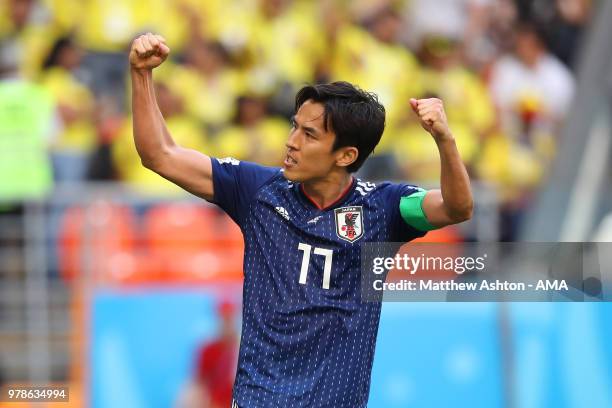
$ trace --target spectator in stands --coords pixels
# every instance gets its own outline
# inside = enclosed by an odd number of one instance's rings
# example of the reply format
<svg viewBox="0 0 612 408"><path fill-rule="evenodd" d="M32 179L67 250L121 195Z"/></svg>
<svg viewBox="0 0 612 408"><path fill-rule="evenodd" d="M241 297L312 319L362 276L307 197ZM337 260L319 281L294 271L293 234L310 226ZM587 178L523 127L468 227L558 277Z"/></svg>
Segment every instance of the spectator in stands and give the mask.
<svg viewBox="0 0 612 408"><path fill-rule="evenodd" d="M53 9L57 15L63 16L67 20L64 24L69 26L73 24L77 25L76 36L76 41L86 52L83 62L84 67L96 80L90 85L96 97L103 96L113 99L114 103L123 108L125 103L125 84L126 68L123 56L124 51L133 35L138 32L150 29L160 29L166 36L175 40L177 45L181 43L180 34L175 36L172 27L176 27L178 16L173 7L174 0L126 0L122 1L98 1L68 2L54 2ZM75 8L80 14L74 15ZM174 24L171 28L167 28L169 24ZM77 19L76 23L69 20Z"/></svg>
<svg viewBox="0 0 612 408"><path fill-rule="evenodd" d="M235 113L235 100L244 85L241 76L231 65L228 53L220 42L196 37L188 46L184 56L185 64L171 68L166 81L171 90L184 98L186 112L199 120L211 130L217 130L231 121L231 119Z"/></svg>
<svg viewBox="0 0 612 408"><path fill-rule="evenodd" d="M226 155L243 160L253 161L267 165L281 166L283 147L290 129L288 121L281 117L276 117L268 114L267 100L264 96L255 94L238 97L237 106L237 114L233 125L226 128L217 135L218 144L218 151Z"/></svg>
<svg viewBox="0 0 612 408"><path fill-rule="evenodd" d="M527 0L517 0L519 11L522 17L533 20L541 30L550 51L568 66L572 67L576 50L584 28L590 19L591 10L594 2L590 0L541 0L537 1Z"/></svg>
<svg viewBox="0 0 612 408"><path fill-rule="evenodd" d="M547 140L558 131L572 100L574 89L574 79L570 71L554 56L547 50L540 31L533 23L524 21L517 24L515 34L514 53L506 55L495 64L492 72L490 86L491 93L500 115L503 131L515 139L537 147L541 139L546 143L542 148L542 155L551 156Z"/></svg>
<svg viewBox="0 0 612 408"><path fill-rule="evenodd" d="M10 53L10 59L17 61L18 71L22 78L33 79L37 77L48 49L52 46L55 37L44 6L36 0L8 0L0 2L0 40L5 56Z"/></svg>
<svg viewBox="0 0 612 408"><path fill-rule="evenodd" d="M52 170L48 154L48 147L55 133L54 125L55 121L54 115L55 107L52 99L43 87L22 77L19 73L19 63L17 56L0 48L0 108L0 173L2 177L0 184L0 199L5 202L21 202L28 199L41 198L50 191L53 185Z"/></svg>
<svg viewBox="0 0 612 408"><path fill-rule="evenodd" d="M215 339L201 346L198 352L197 378L198 382L210 399L210 408L225 408L231 404L233 385L238 358L239 337L236 326L236 306L228 301L222 301L217 308L217 314L220 319L220 331Z"/></svg>
<svg viewBox="0 0 612 408"><path fill-rule="evenodd" d="M554 151L554 139L572 95L573 79L551 52L570 62L580 32L590 17L592 0L362 0L353 2L278 0L234 1L212 0L139 0L113 1L7 0L0 3L0 41L3 60L16 60L23 78L39 78L58 106L59 136L53 148L57 179L81 179L83 172L65 158L83 158L93 149L88 179L115 179L112 163L121 160L118 176L139 185L149 178L127 171L130 156L121 146L121 137L112 142L118 134L128 132L131 123L125 119L124 51L128 41L139 31L157 30L168 39L178 60L165 64L164 84L180 109L171 122L197 137L185 136L196 143L210 144L208 151L221 144L228 151L274 165L274 152L265 148L266 141L276 139L285 125L270 115L290 113L294 88L306 82L345 79L377 92L388 109L387 131L375 155L362 170L362 175L383 179L400 175L392 155L411 152L411 166L402 170L414 179L435 179L439 169L428 163L429 148L410 135L415 124L405 115L407 98L414 95L437 95L449 101L447 108L455 124L460 149L481 178L504 185L503 198L521 196L537 187ZM483 143L479 143L493 121L479 81L467 68L475 68L489 84L500 115L500 128ZM531 17L536 23L529 29L514 25L517 16ZM520 158L521 166L511 166L507 156ZM61 38L74 31L74 41ZM419 53L423 68L410 50ZM96 78L95 82L88 81L84 73ZM267 104L258 96L266 94ZM543 31L546 42L542 41L539 31ZM159 178L153 185L165 183Z"/></svg>
<svg viewBox="0 0 612 408"><path fill-rule="evenodd" d="M196 353L196 364L194 376L182 391L175 406L177 408L225 408L230 407L232 400L232 391L238 360L239 336L236 326L236 307L232 302L225 300L218 303L216 311L219 318L219 332L214 339L206 342L199 347Z"/></svg>
<svg viewBox="0 0 612 408"><path fill-rule="evenodd" d="M41 83L51 94L56 105L59 122L58 134L53 144L51 156L53 161L55 180L60 181L80 181L85 179L89 156L94 148L96 141L96 133L93 121L93 114L95 107L95 100L90 90L80 78L80 67L83 51L76 45L71 37L61 37L53 46L43 65L43 71L41 75Z"/></svg>
<svg viewBox="0 0 612 408"><path fill-rule="evenodd" d="M387 113L387 125L391 127L406 110L406 104L410 97L420 94L415 81L419 68L416 58L399 40L399 31L402 24L401 17L393 7L386 5L374 7L362 16L365 30L350 23L345 23L337 30L335 49L331 50L332 60L330 74L332 80L345 80L376 93L380 101L385 105ZM368 178L392 177L394 170L393 155L397 139L394 133L387 132L377 147L375 156L366 162L360 174Z"/></svg>
<svg viewBox="0 0 612 408"><path fill-rule="evenodd" d="M524 212L530 203L533 193L542 180L555 151L555 138L570 106L574 88L574 79L569 70L554 56L547 50L540 32L533 23L522 21L515 26L514 53L503 56L494 66L491 75L490 90L500 116L500 135L487 141L482 158L480 172L483 178L491 180L500 185L502 192L502 234L504 240L513 240L516 236Z"/></svg>
<svg viewBox="0 0 612 408"><path fill-rule="evenodd" d="M513 46L512 41L514 28L518 17L518 12L514 0L491 0L491 4L487 18L486 25L480 44L476 47L478 51L476 56L471 57L473 65L487 83L490 76L490 72L492 67L499 58L512 50Z"/></svg>
<svg viewBox="0 0 612 408"><path fill-rule="evenodd" d="M87 52L83 61L84 67L96 80L92 85L92 90L96 96L105 95L113 98L116 104L123 107L125 90L125 67L123 59L123 52L131 37L148 18L147 11L152 8L147 6L140 7L137 0L131 1L91 1L83 3L77 34L77 41Z"/></svg>
<svg viewBox="0 0 612 408"><path fill-rule="evenodd" d="M410 0L405 3L406 28L403 34L405 39L414 49L418 48L424 34L436 32L448 37L461 39L462 52L468 66L477 68L488 58L491 51L491 43L485 34L492 14L498 5L496 0Z"/></svg>
<svg viewBox="0 0 612 408"><path fill-rule="evenodd" d="M175 193L180 191L176 186L151 171L143 168L132 141L132 121L129 117L124 122L118 134L112 141L111 149L113 165L120 180L137 189L162 193ZM161 111L164 116L169 130L179 144L203 151L215 151L208 138L206 130L197 120L187 114L184 107L184 98L172 91L165 82L156 82L156 97Z"/></svg>
<svg viewBox="0 0 612 408"><path fill-rule="evenodd" d="M319 59L324 47L324 43L319 31L317 21L317 2L304 2L289 0L257 0L257 9L253 16L251 24L251 34L249 46L254 56L254 68L256 72L267 71L272 75L273 84L277 87L285 82L296 85L314 81L314 74L315 62ZM258 88L260 92L273 89Z"/></svg>
<svg viewBox="0 0 612 408"><path fill-rule="evenodd" d="M418 49L418 54L422 67L420 73L413 79L421 90L421 97L438 97L448 103L447 118L454 123L454 132L458 147L464 161L470 170L478 154L480 143L492 130L496 120L494 107L484 83L462 64L461 37L454 37L441 31L421 32L421 43ZM394 135L394 151L397 156L397 162L402 163L404 176L416 181L433 182L439 178L439 164L436 159L438 152L427 145L427 141L420 137L419 124L410 116L405 114L395 123L391 123L389 129Z"/></svg>
<svg viewBox="0 0 612 408"><path fill-rule="evenodd" d="M242 71L250 89L258 93L272 95L270 100L271 110L288 118L292 114L293 96L301 84L315 81L317 61L322 59L326 45L319 26L319 3L289 0L258 0L250 3L251 11L242 10L243 20L247 24L242 29L245 40L243 45L244 53Z"/></svg>

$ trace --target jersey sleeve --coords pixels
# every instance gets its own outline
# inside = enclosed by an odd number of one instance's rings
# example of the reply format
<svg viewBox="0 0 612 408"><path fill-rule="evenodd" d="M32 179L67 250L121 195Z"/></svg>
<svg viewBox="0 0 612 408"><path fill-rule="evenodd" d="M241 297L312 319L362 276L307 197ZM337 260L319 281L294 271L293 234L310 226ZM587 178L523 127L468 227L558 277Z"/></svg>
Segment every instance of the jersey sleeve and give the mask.
<svg viewBox="0 0 612 408"><path fill-rule="evenodd" d="M389 205L391 206L390 210L392 215L391 220L392 223L391 228L393 240L400 242L407 242L413 239L424 236L429 230L436 229L428 221L422 209L422 202L427 191L417 186L406 184L394 184L390 190Z"/></svg>
<svg viewBox="0 0 612 408"><path fill-rule="evenodd" d="M244 162L231 158L211 158L213 183L214 193L213 202L226 212L240 227L248 212L250 203L254 198L257 192L263 185L281 171L277 168L267 167L248 162Z"/></svg>

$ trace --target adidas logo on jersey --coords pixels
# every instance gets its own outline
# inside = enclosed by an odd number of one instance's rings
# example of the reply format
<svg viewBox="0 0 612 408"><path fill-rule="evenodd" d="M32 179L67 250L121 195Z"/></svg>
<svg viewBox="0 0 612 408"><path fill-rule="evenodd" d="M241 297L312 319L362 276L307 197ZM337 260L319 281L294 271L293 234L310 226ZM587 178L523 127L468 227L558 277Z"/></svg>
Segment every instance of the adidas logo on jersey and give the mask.
<svg viewBox="0 0 612 408"><path fill-rule="evenodd" d="M307 220L307 224L315 224L319 221L318 220L322 218L322 216L318 216L314 218L308 221Z"/></svg>
<svg viewBox="0 0 612 408"><path fill-rule="evenodd" d="M275 209L281 216L287 220L290 220L289 214L288 213L284 207L275 207Z"/></svg>
<svg viewBox="0 0 612 408"><path fill-rule="evenodd" d="M224 164L239 165L240 163L240 161L234 158L230 157L225 157L227 158L219 158L216 160L220 163L218 164Z"/></svg>
<svg viewBox="0 0 612 408"><path fill-rule="evenodd" d="M364 182L360 180L358 180L356 190L357 191L363 196L372 191L376 187L375 183L368 182Z"/></svg>

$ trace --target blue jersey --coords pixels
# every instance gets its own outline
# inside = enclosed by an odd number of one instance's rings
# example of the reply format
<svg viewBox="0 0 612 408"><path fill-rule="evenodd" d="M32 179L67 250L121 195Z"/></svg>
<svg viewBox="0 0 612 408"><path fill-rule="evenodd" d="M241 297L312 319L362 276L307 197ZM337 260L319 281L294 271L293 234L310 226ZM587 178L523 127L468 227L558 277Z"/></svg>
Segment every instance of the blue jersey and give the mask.
<svg viewBox="0 0 612 408"><path fill-rule="evenodd" d="M320 209L307 197L301 185L287 180L280 169L229 159L213 159L214 200L241 228L245 240L243 319L238 368L234 388L234 398L241 408L300 407L358 408L367 406L372 365L381 309L380 303L361 302L361 276L360 243L365 242L404 242L426 234L405 223L400 215L399 204L401 198L420 190L412 185L386 183L374 184L355 179L339 200L328 208Z"/></svg>

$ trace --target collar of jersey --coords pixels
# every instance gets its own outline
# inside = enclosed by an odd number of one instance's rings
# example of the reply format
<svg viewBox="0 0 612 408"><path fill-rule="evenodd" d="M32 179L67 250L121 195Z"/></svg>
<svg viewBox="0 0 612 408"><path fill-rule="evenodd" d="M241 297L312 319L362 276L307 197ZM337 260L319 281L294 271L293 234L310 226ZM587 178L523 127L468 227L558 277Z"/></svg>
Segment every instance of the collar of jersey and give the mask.
<svg viewBox="0 0 612 408"><path fill-rule="evenodd" d="M305 191L302 183L297 184L295 189L302 200L308 207L312 207L317 210L321 211L325 211L342 204L344 202L349 198L356 185L357 179L352 176L352 180L348 187L342 192L336 200L329 205L325 207L320 207Z"/></svg>

